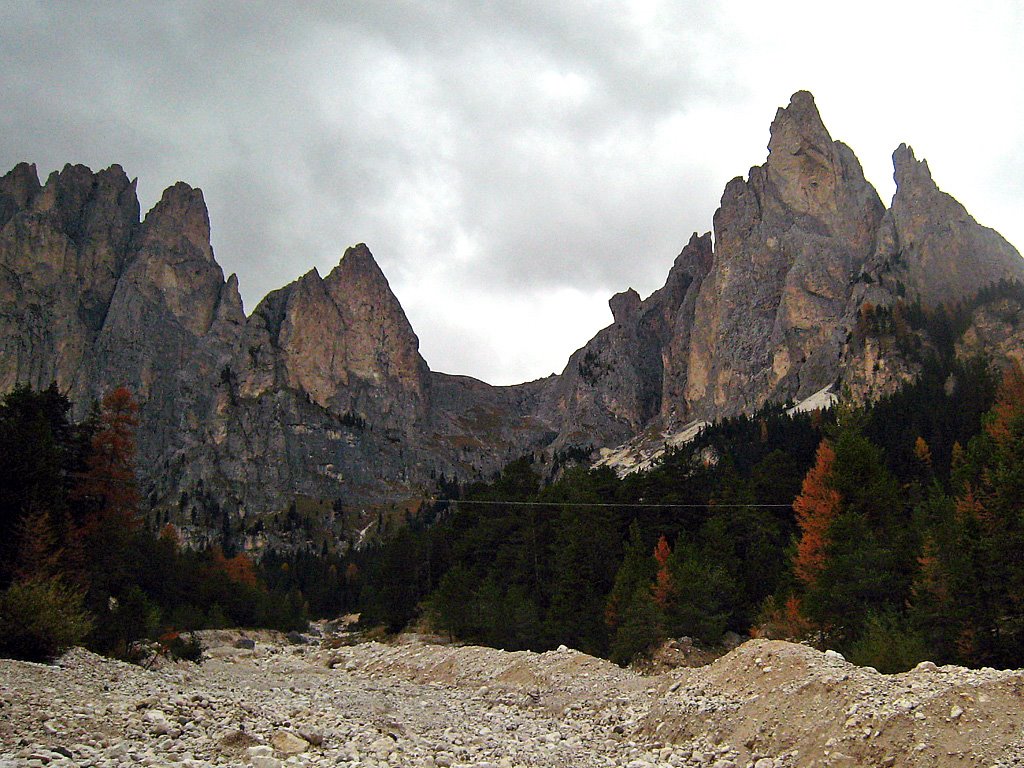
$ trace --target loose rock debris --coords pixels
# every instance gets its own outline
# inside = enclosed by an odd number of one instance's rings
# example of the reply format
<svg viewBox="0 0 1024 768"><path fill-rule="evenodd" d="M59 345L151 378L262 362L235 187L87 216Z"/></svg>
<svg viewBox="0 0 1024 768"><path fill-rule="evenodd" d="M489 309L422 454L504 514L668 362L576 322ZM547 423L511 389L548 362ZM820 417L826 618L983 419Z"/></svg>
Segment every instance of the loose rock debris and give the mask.
<svg viewBox="0 0 1024 768"><path fill-rule="evenodd" d="M364 643L336 649L292 644L282 637L262 632L253 643L239 642L239 633L222 632L207 636L209 658L200 666L180 662L147 670L74 649L53 666L0 659L0 766L207 766L389 768L516 768L523 766L658 768L794 768L798 766L1024 766L1024 672L937 667L927 662L902 675L885 675L849 664L838 655L780 641L752 640L708 666L645 676L566 648L542 654L429 644L414 638L392 644Z"/></svg>

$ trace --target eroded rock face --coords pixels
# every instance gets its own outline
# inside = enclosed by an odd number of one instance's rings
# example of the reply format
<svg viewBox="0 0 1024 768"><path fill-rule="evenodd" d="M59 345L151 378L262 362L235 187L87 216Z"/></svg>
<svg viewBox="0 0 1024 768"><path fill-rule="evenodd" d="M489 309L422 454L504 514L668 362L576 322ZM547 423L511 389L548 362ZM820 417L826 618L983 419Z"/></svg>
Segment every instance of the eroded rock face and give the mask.
<svg viewBox="0 0 1024 768"><path fill-rule="evenodd" d="M541 412L548 421L560 425L555 447L613 444L630 438L654 421L677 424L690 413L685 394L688 373L690 338L697 298L712 261L711 234L694 235L675 261L664 286L643 301L633 289L615 295L609 302L615 323L601 331L585 346L573 354L557 382L553 383Z"/></svg>
<svg viewBox="0 0 1024 768"><path fill-rule="evenodd" d="M92 344L101 329L118 278L128 258L130 241L138 224L139 208L133 184L118 165L95 174L83 166L69 166L51 175L44 187L39 185L34 166L21 164L0 180L0 222L0 348L3 364L0 368L0 390L7 391L19 382L42 387L56 380L62 389L80 397L88 391L87 377L81 373Z"/></svg>
<svg viewBox="0 0 1024 768"><path fill-rule="evenodd" d="M246 319L234 274L226 280L210 246L210 223L201 191L181 182L169 188L142 222L134 185L117 166L95 173L82 166L69 166L40 186L33 167L21 164L0 180L0 385L5 391L20 383L42 388L54 380L76 402L80 415L110 388L127 384L139 402L138 466L152 523L174 522L196 546L226 538L248 547L336 545L377 517L377 509L410 510L434 477L476 478L552 440L551 427L527 416L544 384L498 389L470 380L431 374L419 353L417 336L366 245L351 247L326 278L313 271L269 296Z"/></svg>
<svg viewBox="0 0 1024 768"><path fill-rule="evenodd" d="M734 179L727 186L715 219L715 259L697 300L691 341L686 397L690 413L706 419L759 408L765 402L809 395L836 378L839 348L839 324L848 300L852 279L872 253L875 232L884 210L850 149L832 140L820 119L810 94L800 92L778 113L772 126L767 164L751 169L748 180Z"/></svg>
<svg viewBox="0 0 1024 768"><path fill-rule="evenodd" d="M893 156L897 188L885 225L880 233L874 261L874 271L882 283L903 295L920 298L925 305L935 305L973 294L987 285L1003 280L1019 280L1021 276L1021 257L1017 250L996 232L979 224L954 198L940 190L933 180L927 162L917 160L910 146L902 143Z"/></svg>

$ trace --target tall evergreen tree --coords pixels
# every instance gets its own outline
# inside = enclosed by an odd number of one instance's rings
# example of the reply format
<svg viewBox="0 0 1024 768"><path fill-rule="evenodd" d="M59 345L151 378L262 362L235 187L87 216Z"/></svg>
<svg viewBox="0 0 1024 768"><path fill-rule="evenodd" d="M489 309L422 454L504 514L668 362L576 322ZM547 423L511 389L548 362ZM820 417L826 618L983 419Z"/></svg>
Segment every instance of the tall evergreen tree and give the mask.
<svg viewBox="0 0 1024 768"><path fill-rule="evenodd" d="M833 438L819 448L818 460L807 476L802 494L794 503L802 533L794 560L794 570L804 587L801 602L803 613L842 645L856 640L872 611L900 611L909 595L914 569L915 540L910 525L910 517L897 482L885 465L883 453L861 433L862 413L848 409L841 412Z"/></svg>

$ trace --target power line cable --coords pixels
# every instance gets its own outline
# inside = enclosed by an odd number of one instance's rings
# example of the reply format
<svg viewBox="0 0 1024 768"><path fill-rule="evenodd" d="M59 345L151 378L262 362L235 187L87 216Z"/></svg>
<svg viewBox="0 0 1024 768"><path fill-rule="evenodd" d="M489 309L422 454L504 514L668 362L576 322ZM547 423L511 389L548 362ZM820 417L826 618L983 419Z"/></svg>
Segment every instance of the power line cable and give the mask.
<svg viewBox="0 0 1024 768"><path fill-rule="evenodd" d="M742 504L698 504L676 503L644 503L584 502L528 501L509 501L458 499L431 499L435 503L474 504L481 505L520 506L590 507L645 508L697 508L702 509L719 508L790 508L793 504L764 504L760 503Z"/></svg>

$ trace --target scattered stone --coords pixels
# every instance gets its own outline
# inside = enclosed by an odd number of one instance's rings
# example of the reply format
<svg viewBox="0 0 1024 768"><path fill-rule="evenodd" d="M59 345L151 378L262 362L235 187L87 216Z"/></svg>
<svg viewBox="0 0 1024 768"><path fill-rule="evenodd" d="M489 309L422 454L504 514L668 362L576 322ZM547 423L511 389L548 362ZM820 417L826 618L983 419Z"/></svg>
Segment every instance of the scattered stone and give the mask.
<svg viewBox="0 0 1024 768"><path fill-rule="evenodd" d="M311 745L318 747L322 746L324 741L324 735L321 729L313 727L300 727L297 730L299 736Z"/></svg>
<svg viewBox="0 0 1024 768"><path fill-rule="evenodd" d="M309 748L310 744L307 740L296 734L289 731L278 731L272 735L271 742L275 751L285 755L301 754Z"/></svg>
<svg viewBox="0 0 1024 768"><path fill-rule="evenodd" d="M392 645L361 643L345 649L354 671L326 668L329 651L279 652L289 647L284 635L258 635L261 654L209 660L186 676L173 666L148 671L73 649L56 667L0 660L4 688L0 713L0 767L86 765L109 768L125 765L196 768L214 765L244 765L253 768L513 768L517 766L639 768L801 768L813 765L874 765L909 768L929 759L939 744L958 765L1024 765L1024 748L1015 738L1024 728L1018 693L1024 686L1024 672L943 668L939 674L878 675L803 646L764 640L751 641L710 665L645 676L574 651L538 654L469 647L432 646L411 638ZM203 639L215 647L232 647L236 633ZM966 719L968 701L980 704Z"/></svg>

